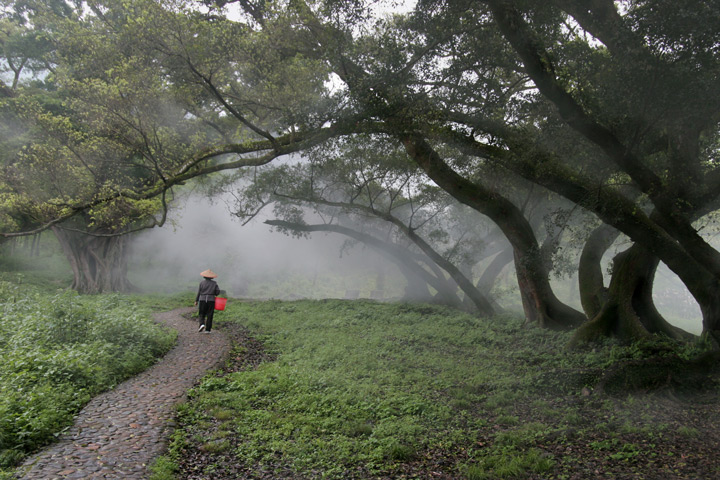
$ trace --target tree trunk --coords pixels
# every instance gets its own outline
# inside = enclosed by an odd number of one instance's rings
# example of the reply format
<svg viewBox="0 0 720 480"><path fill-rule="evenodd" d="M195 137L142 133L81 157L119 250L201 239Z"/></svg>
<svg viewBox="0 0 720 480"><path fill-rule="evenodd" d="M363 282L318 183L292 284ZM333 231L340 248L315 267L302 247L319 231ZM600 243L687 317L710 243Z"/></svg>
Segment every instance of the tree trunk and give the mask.
<svg viewBox="0 0 720 480"><path fill-rule="evenodd" d="M539 255L533 256L527 252L520 252L516 249L514 255L516 273L524 311L526 318L526 323L531 324L535 323L541 327L553 329L566 329L580 325L585 319L584 315L560 301L555 295L550 286L549 280L546 272L537 270L535 262L539 260Z"/></svg>
<svg viewBox="0 0 720 480"><path fill-rule="evenodd" d="M494 257L490 263L485 269L478 280L477 285L478 290L487 298L494 303L492 304L497 312L502 311L502 307L494 301L491 292L499 275L508 264L512 262L514 257L512 247L508 246Z"/></svg>
<svg viewBox="0 0 720 480"><path fill-rule="evenodd" d="M126 249L127 237L123 235L117 236L95 236L65 229L56 226L51 228L56 236L72 268L74 277L72 288L81 293L89 294L113 292L125 292L134 291L135 287L127 280L127 262Z"/></svg>
<svg viewBox="0 0 720 480"><path fill-rule="evenodd" d="M616 255L613 261L614 270L607 294L607 299L600 310L591 321L581 326L574 335L571 344L576 344L595 341L604 337L616 337L623 341L630 342L645 338L654 333L663 334L676 339L691 338L690 334L669 324L657 311L652 300L652 287L655 273L659 260L640 244L634 246Z"/></svg>
<svg viewBox="0 0 720 480"><path fill-rule="evenodd" d="M720 282L715 278L707 278L699 275L695 278L681 278L686 286L700 306L703 319L703 333L709 335L716 348L720 348Z"/></svg>
<svg viewBox="0 0 720 480"><path fill-rule="evenodd" d="M534 232L520 210L511 202L497 193L470 181L456 172L446 164L421 135L403 132L399 136L411 158L416 162L437 185L462 203L489 217L499 227L514 249L516 271L527 322L535 322L542 327L562 329L576 327L586 320L584 314L564 304L555 296L549 281L549 274L541 257L540 250Z"/></svg>
<svg viewBox="0 0 720 480"><path fill-rule="evenodd" d="M611 226L604 224L592 231L585 244L579 260L578 279L581 303L584 311L588 318L593 318L599 313L608 297L607 289L604 284L604 279L601 262L603 256L618 236L620 232Z"/></svg>

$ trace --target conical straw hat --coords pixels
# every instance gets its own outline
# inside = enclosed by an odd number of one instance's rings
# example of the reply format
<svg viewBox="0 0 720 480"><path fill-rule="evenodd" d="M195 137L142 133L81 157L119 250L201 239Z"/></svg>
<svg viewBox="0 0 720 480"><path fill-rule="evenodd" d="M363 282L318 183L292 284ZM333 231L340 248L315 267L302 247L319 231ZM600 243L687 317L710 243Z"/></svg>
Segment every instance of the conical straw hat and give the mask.
<svg viewBox="0 0 720 480"><path fill-rule="evenodd" d="M208 278L217 278L218 275L211 270L209 269L208 269L200 273L200 275L203 277Z"/></svg>

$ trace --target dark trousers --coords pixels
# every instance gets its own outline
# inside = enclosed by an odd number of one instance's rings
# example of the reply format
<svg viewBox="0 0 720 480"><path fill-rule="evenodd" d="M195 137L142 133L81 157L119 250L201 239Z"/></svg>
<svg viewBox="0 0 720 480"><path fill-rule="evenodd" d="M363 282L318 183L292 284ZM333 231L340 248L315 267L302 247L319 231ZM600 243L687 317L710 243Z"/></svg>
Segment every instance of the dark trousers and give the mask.
<svg viewBox="0 0 720 480"><path fill-rule="evenodd" d="M215 304L214 300L212 301L199 301L199 325L205 325L205 331L211 331L212 327L212 322L215 308Z"/></svg>

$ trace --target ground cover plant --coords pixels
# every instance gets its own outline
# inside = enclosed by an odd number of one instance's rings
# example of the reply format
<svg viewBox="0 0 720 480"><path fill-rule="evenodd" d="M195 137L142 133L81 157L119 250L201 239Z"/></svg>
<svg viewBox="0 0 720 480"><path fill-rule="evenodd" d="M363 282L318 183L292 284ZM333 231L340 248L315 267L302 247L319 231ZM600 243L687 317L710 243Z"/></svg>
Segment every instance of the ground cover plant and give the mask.
<svg viewBox="0 0 720 480"><path fill-rule="evenodd" d="M73 292L51 292L40 287L15 281L0 281L0 357L4 360L0 375L0 477L10 475L9 470L29 453L51 441L72 423L73 417L91 397L144 370L173 346L176 335L152 321L150 310L137 305L127 297L115 295L81 296Z"/></svg>
<svg viewBox="0 0 720 480"><path fill-rule="evenodd" d="M524 327L520 319L509 317L486 320L443 307L339 301L233 302L219 322L219 328L231 334L237 343L234 358L223 371L210 375L191 394L191 400L179 409L180 424L166 456L156 466L156 478L468 478L713 478L720 474L720 464L713 451L720 443L717 427L717 385L711 376L699 390L668 388L633 388L612 396L597 386L611 381L603 375L640 359L694 357L707 347L701 342L678 349L661 340L624 346L612 342L579 350L568 350L569 334Z"/></svg>

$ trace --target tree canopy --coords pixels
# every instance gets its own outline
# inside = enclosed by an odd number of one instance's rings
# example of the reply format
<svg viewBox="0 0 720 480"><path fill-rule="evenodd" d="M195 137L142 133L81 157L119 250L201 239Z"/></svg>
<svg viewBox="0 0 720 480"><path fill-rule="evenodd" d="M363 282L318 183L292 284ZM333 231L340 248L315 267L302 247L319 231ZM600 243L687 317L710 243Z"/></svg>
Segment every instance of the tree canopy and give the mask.
<svg viewBox="0 0 720 480"><path fill-rule="evenodd" d="M549 1L502 0L464 1L419 0L408 13L377 15L384 2L286 2L127 0L120 2L95 1L75 10L59 1L52 25L52 78L67 118L97 149L112 148L113 155L100 155L114 167L110 178L95 189L68 194L61 211L53 210L52 198L35 197L31 220L6 227L21 230L46 227L121 199L139 205L190 179L220 171L265 165L286 155L328 145L330 139L368 139L354 172L384 171L402 153L420 190L431 187L487 217L509 242L527 319L547 327L578 327L578 341L609 334L633 338L656 332L677 336L653 306L651 292L656 265L662 261L679 276L701 306L705 332L720 341L720 254L702 235L700 222L717 208L720 185L718 126L720 111L720 4L717 0ZM553 268L547 250L555 250L562 235L540 226L524 207L530 191L545 197L560 196L570 209L580 209L587 224L580 279L584 313L558 300L548 279ZM5 62L12 73L22 65L47 65L46 47L30 50L24 64L11 38L33 38L24 7L7 15ZM607 288L597 274L600 258L620 233L634 243L628 252L615 258L612 283ZM368 183L364 202L348 202L348 198L323 198L310 188L304 201L344 203L388 215L387 205L376 209ZM299 188L308 179L308 167L283 172L285 184ZM50 148L55 159L65 148L41 137L28 140L33 149ZM25 92L21 75L12 75L2 92ZM403 181L399 176L378 190L386 201ZM11 216L17 199L30 193L18 187L2 214ZM327 158L327 176L352 172ZM20 114L6 104L4 131L12 131L11 119ZM74 185L81 186L90 169L86 167ZM389 151L400 152L390 157L375 154ZM37 11L29 1L27 13Z"/></svg>

